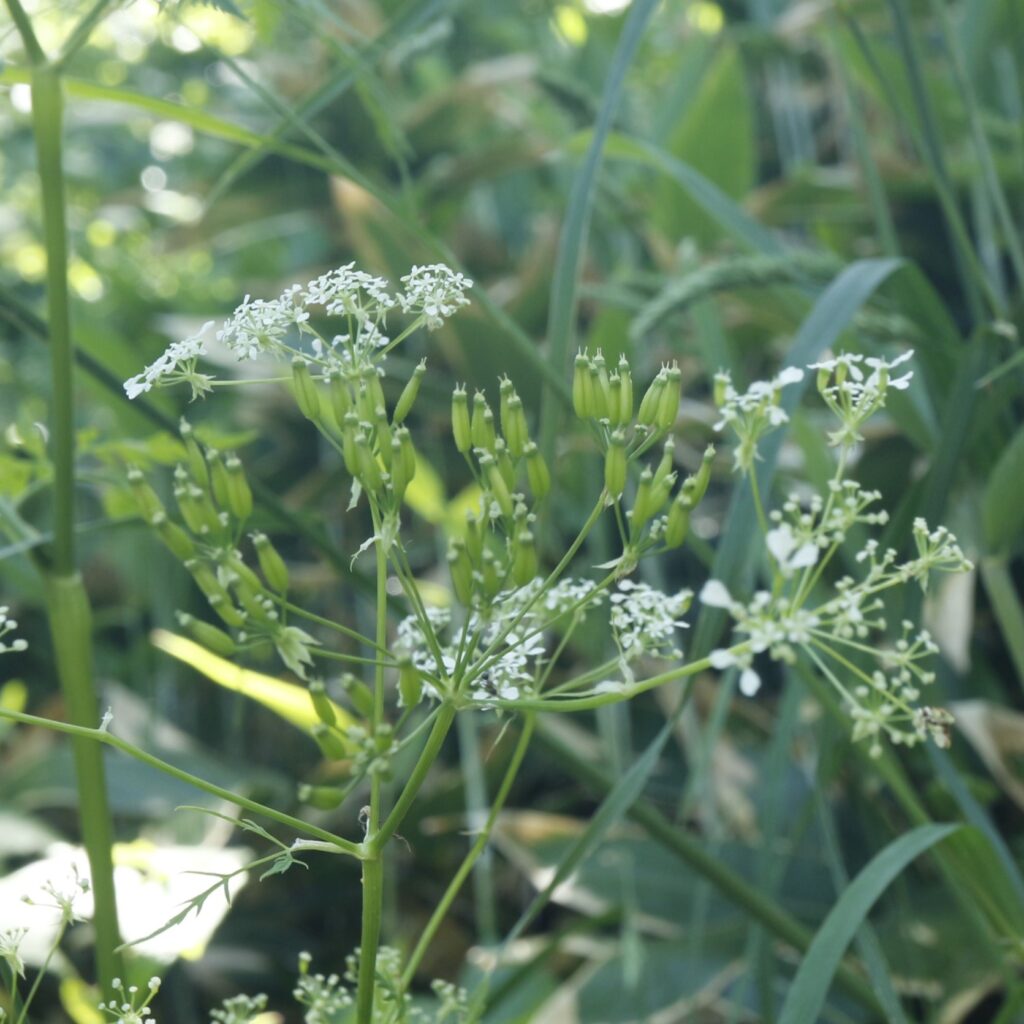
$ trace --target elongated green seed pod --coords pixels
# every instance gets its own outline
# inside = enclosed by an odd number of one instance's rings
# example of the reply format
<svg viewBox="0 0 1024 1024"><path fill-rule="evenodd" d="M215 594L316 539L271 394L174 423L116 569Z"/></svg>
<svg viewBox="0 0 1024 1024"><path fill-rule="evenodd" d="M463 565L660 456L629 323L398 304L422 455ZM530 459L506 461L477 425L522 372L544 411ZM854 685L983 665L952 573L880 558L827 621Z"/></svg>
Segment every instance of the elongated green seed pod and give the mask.
<svg viewBox="0 0 1024 1024"><path fill-rule="evenodd" d="M529 441L528 427L522 401L518 395L513 394L506 403L507 413L502 422L503 435L510 455L517 459L523 455L526 445Z"/></svg>
<svg viewBox="0 0 1024 1024"><path fill-rule="evenodd" d="M535 499L539 500L545 497L550 490L550 473L546 462L537 445L531 441L524 447L524 453L526 464L527 480L531 491Z"/></svg>
<svg viewBox="0 0 1024 1024"><path fill-rule="evenodd" d="M412 661L411 657L405 656L399 660L398 685L401 705L405 707L412 707L419 703L422 694L423 684L422 674Z"/></svg>
<svg viewBox="0 0 1024 1024"><path fill-rule="evenodd" d="M272 590L280 594L287 593L289 586L289 573L285 562L266 534L258 532L251 534L251 539L256 551L258 561L265 580Z"/></svg>
<svg viewBox="0 0 1024 1024"><path fill-rule="evenodd" d="M482 519L470 511L466 512L466 522L465 543L471 562L475 565L480 566L484 543L484 525Z"/></svg>
<svg viewBox="0 0 1024 1024"><path fill-rule="evenodd" d="M474 587L472 562L464 542L456 538L451 544L448 551L447 558L454 591L457 599L466 608L471 607Z"/></svg>
<svg viewBox="0 0 1024 1024"><path fill-rule="evenodd" d="M472 436L470 415L467 394L463 386L459 385L454 389L452 399L452 411L451 415L453 435L457 450L464 454L469 452L472 447Z"/></svg>
<svg viewBox="0 0 1024 1024"><path fill-rule="evenodd" d="M331 760L343 760L347 755L348 751L344 740L337 730L319 721L311 727L311 734L324 756Z"/></svg>
<svg viewBox="0 0 1024 1024"><path fill-rule="evenodd" d="M253 511L253 502L252 493L247 480L241 460L235 454L230 454L226 459L224 465L227 476L228 487L227 498L227 506L232 515L240 522L247 520Z"/></svg>
<svg viewBox="0 0 1024 1024"><path fill-rule="evenodd" d="M667 374L663 368L654 378L641 400L637 418L638 423L643 426L652 426L655 421L659 406L667 384Z"/></svg>
<svg viewBox="0 0 1024 1024"><path fill-rule="evenodd" d="M226 509L228 505L229 482L221 454L217 449L207 449L206 457L209 477L209 490L214 500L221 509Z"/></svg>
<svg viewBox="0 0 1024 1024"><path fill-rule="evenodd" d="M342 455L345 466L350 475L356 478L359 474L359 459L357 441L360 432L358 415L354 412L350 412L345 416L342 428Z"/></svg>
<svg viewBox="0 0 1024 1024"><path fill-rule="evenodd" d="M519 586L524 586L538 575L539 565L534 536L532 532L524 530L517 535L515 553L511 568L511 575L513 582Z"/></svg>
<svg viewBox="0 0 1024 1024"><path fill-rule="evenodd" d="M615 499L620 498L624 490L627 476L627 465L626 442L625 434L621 430L617 430L611 435L609 445L605 458L605 488L610 498Z"/></svg>
<svg viewBox="0 0 1024 1024"><path fill-rule="evenodd" d="M324 811L337 809L344 800L347 791L339 787L305 784L300 784L297 793L300 802L308 806Z"/></svg>
<svg viewBox="0 0 1024 1024"><path fill-rule="evenodd" d="M675 443L673 438L669 437L664 444L662 457L654 473L654 485L657 489L666 477L672 472L674 464L674 453Z"/></svg>
<svg viewBox="0 0 1024 1024"><path fill-rule="evenodd" d="M572 386L572 393L573 405L576 416L582 419L589 418L588 406L589 372L589 360L581 351L575 356Z"/></svg>
<svg viewBox="0 0 1024 1024"><path fill-rule="evenodd" d="M488 452L494 452L496 437L493 413L489 406L483 393L479 391L474 393L471 426L472 447Z"/></svg>
<svg viewBox="0 0 1024 1024"><path fill-rule="evenodd" d="M681 396L681 371L677 365L673 364L669 369L666 376L666 386L660 398L655 415L655 424L659 430L670 430L676 422Z"/></svg>
<svg viewBox="0 0 1024 1024"><path fill-rule="evenodd" d="M208 650L223 657L229 657L236 653L237 645L235 641L230 635L210 624L197 619L189 614L178 612L177 617L180 625L202 646Z"/></svg>
<svg viewBox="0 0 1024 1024"><path fill-rule="evenodd" d="M129 483L140 514L144 520L150 523L157 514L165 513L163 504L154 490L147 482L143 474L138 468L133 467L127 470L126 476Z"/></svg>
<svg viewBox="0 0 1024 1024"><path fill-rule="evenodd" d="M204 488L209 486L206 464L205 459L194 435L193 429L186 419L182 418L179 425L179 432L186 449L186 459L190 471L194 479Z"/></svg>
<svg viewBox="0 0 1024 1024"><path fill-rule="evenodd" d="M665 548L670 549L679 548L685 541L688 534L692 506L684 494L680 493L672 503L668 514L664 538Z"/></svg>
<svg viewBox="0 0 1024 1024"><path fill-rule="evenodd" d="M701 465L696 474L687 478L682 485L682 492L686 494L691 506L695 506L702 500L707 490L710 481L712 464L715 456L714 446L708 445L703 455Z"/></svg>
<svg viewBox="0 0 1024 1024"><path fill-rule="evenodd" d="M403 390L395 407L392 420L395 425L400 425L405 420L412 408L418 395L422 379L426 371L426 359L419 362L415 368L412 375Z"/></svg>
<svg viewBox="0 0 1024 1024"><path fill-rule="evenodd" d="M634 537L646 523L656 512L652 499L653 481L653 473L649 468L645 468L641 475L630 516L632 531Z"/></svg>
<svg viewBox="0 0 1024 1024"><path fill-rule="evenodd" d="M619 422L626 425L632 421L634 409L634 402L633 385L630 367L625 355L621 355L619 360L617 371L621 382L620 399Z"/></svg>
<svg viewBox="0 0 1024 1024"><path fill-rule="evenodd" d="M345 673L341 679L341 684L357 714L366 719L372 718L374 707L374 695L367 685L350 673Z"/></svg>
<svg viewBox="0 0 1024 1024"><path fill-rule="evenodd" d="M293 392L299 409L303 416L312 421L318 420L320 415L320 404L318 392L310 371L309 364L303 359L295 359L292 364L292 376Z"/></svg>
<svg viewBox="0 0 1024 1024"><path fill-rule="evenodd" d="M327 695L325 685L322 680L311 680L308 686L311 702L318 719L325 725L332 726L336 724L337 718L333 704Z"/></svg>
<svg viewBox="0 0 1024 1024"><path fill-rule="evenodd" d="M488 488L504 516L511 518L514 512L514 507L510 491L497 462L493 456L486 455L480 458L480 467L483 471Z"/></svg>
<svg viewBox="0 0 1024 1024"><path fill-rule="evenodd" d="M165 512L159 512L150 519L150 524L166 547L181 561L192 559L196 552L195 544L186 532L179 526L168 518Z"/></svg>
<svg viewBox="0 0 1024 1024"><path fill-rule="evenodd" d="M330 399L332 411L337 425L341 428L349 412L353 411L353 401L350 388L346 380L339 374L334 374L328 380L328 392Z"/></svg>

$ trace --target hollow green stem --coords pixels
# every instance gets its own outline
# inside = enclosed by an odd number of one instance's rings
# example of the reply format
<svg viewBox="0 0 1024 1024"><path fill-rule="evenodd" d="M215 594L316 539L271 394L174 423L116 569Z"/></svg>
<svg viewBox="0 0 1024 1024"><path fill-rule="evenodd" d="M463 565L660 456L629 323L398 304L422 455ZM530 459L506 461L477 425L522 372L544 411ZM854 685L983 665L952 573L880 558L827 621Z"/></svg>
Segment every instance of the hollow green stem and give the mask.
<svg viewBox="0 0 1024 1024"><path fill-rule="evenodd" d="M517 776L534 731L535 715L529 712L525 717L519 739L487 818L476 839L432 914L407 962L402 978L402 989L407 990L433 938L470 873L489 842L492 831Z"/></svg>
<svg viewBox="0 0 1024 1024"><path fill-rule="evenodd" d="M0 706L0 718L27 725L40 727L113 748L170 776L235 805L330 844L343 852L358 858L363 856L363 847L309 823L242 796L187 772L102 729L85 727L7 709Z"/></svg>

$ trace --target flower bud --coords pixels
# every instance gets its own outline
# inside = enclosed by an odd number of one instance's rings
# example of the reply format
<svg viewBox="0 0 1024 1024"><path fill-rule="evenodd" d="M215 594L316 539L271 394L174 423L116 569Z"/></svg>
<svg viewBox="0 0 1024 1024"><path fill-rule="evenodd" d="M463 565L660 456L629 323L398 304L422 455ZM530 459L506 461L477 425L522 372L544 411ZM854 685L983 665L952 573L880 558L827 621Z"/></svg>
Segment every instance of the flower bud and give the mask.
<svg viewBox="0 0 1024 1024"><path fill-rule="evenodd" d="M665 549L674 549L682 545L687 537L692 506L686 495L681 491L672 503L668 514L664 537Z"/></svg>
<svg viewBox="0 0 1024 1024"><path fill-rule="evenodd" d="M247 481L241 460L235 455L231 453L226 459L224 465L227 476L228 489L227 496L227 506L232 515L238 520L244 522L251 515L253 507L252 493Z"/></svg>
<svg viewBox="0 0 1024 1024"><path fill-rule="evenodd" d="M372 718L374 709L374 695L367 685L350 673L345 673L341 679L341 684L357 714L364 718Z"/></svg>
<svg viewBox="0 0 1024 1024"><path fill-rule="evenodd" d="M627 475L626 437L622 430L617 430L611 435L609 445L605 458L605 467L604 479L606 491L610 499L618 499L624 491Z"/></svg>
<svg viewBox="0 0 1024 1024"><path fill-rule="evenodd" d="M395 425L400 425L408 415L418 395L421 381L426 371L426 359L419 362L413 371L412 375L403 390L395 407L392 420Z"/></svg>
<svg viewBox="0 0 1024 1024"><path fill-rule="evenodd" d="M472 447L489 452L493 451L496 439L493 414L482 392L478 391L474 393L471 429Z"/></svg>
<svg viewBox="0 0 1024 1024"><path fill-rule="evenodd" d="M298 788L298 798L300 802L313 808L326 811L336 809L343 801L346 795L346 790L338 787L301 784Z"/></svg>
<svg viewBox="0 0 1024 1024"><path fill-rule="evenodd" d="M186 460L191 473L200 486L207 487L209 482L207 476L206 462L194 435L193 428L183 417L179 425L179 432L186 449Z"/></svg>
<svg viewBox="0 0 1024 1024"><path fill-rule="evenodd" d="M180 612L176 614L180 625L189 632L195 641L208 650L223 657L229 657L236 653L237 647L235 640L228 634L221 630L188 614Z"/></svg>
<svg viewBox="0 0 1024 1024"><path fill-rule="evenodd" d="M517 535L515 551L511 568L511 579L517 586L524 586L538 575L539 565L534 536L531 531L522 531Z"/></svg>
<svg viewBox="0 0 1024 1024"><path fill-rule="evenodd" d="M423 681L422 674L407 654L399 659L399 666L398 685L401 705L405 707L411 707L419 703L423 687Z"/></svg>
<svg viewBox="0 0 1024 1024"><path fill-rule="evenodd" d="M587 357L582 351L578 351L574 363L572 390L573 405L575 413L581 419L589 418L588 405L589 379L589 361Z"/></svg>
<svg viewBox="0 0 1024 1024"><path fill-rule="evenodd" d="M286 563L265 533L252 533L251 539L257 554L257 558L264 577L271 589L280 594L286 593L289 587L289 575Z"/></svg>
<svg viewBox="0 0 1024 1024"><path fill-rule="evenodd" d="M333 760L340 760L345 758L348 752L344 740L336 730L322 722L318 722L311 727L311 735L326 758Z"/></svg>
<svg viewBox="0 0 1024 1024"><path fill-rule="evenodd" d="M126 476L129 483L139 511L142 518L151 523L155 516L164 512L163 505L153 488L147 483L143 474L138 468L133 467L128 469Z"/></svg>
<svg viewBox="0 0 1024 1024"><path fill-rule="evenodd" d="M676 422L681 396L681 381L682 375L678 365L674 364L667 372L666 386L660 398L655 415L655 424L659 430L670 430Z"/></svg>
<svg viewBox="0 0 1024 1024"><path fill-rule="evenodd" d="M179 560L184 561L193 558L195 554L195 546L192 540L182 528L170 520L164 512L159 512L151 518L150 523L163 543Z"/></svg>
<svg viewBox="0 0 1024 1024"><path fill-rule="evenodd" d="M308 419L315 421L320 417L320 405L318 392L310 371L309 365L304 359L296 358L292 364L292 372L293 392L300 412Z"/></svg>
<svg viewBox="0 0 1024 1024"><path fill-rule="evenodd" d="M330 726L336 725L337 717L333 704L327 695L325 686L322 680L311 680L308 685L309 693L314 710L321 723Z"/></svg>
<svg viewBox="0 0 1024 1024"><path fill-rule="evenodd" d="M472 436L467 394L461 385L454 388L452 400L452 424L453 434L457 450L464 454L470 451L472 447Z"/></svg>
<svg viewBox="0 0 1024 1024"><path fill-rule="evenodd" d="M535 499L539 500L545 497L550 489L550 474L546 462L537 445L531 441L524 448L524 453L526 464L527 480L531 491Z"/></svg>
<svg viewBox="0 0 1024 1024"><path fill-rule="evenodd" d="M464 542L456 538L451 543L448 551L447 558L454 591L457 599L466 608L471 607L473 592L473 573L471 561Z"/></svg>

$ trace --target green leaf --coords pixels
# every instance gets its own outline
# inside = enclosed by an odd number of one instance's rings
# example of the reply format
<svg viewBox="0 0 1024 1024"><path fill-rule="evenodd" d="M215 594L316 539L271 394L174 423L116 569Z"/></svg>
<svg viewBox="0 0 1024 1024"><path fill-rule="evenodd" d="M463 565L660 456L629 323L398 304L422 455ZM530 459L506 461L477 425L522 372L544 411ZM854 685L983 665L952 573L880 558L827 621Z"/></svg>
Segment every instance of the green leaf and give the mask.
<svg viewBox="0 0 1024 1024"><path fill-rule="evenodd" d="M755 160L753 121L748 87L736 48L730 45L720 51L705 74L694 97L669 135L665 145L667 152L696 171L713 178L718 188L731 198L738 198L748 193L754 183ZM680 183L665 180L656 191L652 212L659 227L673 243L684 237L694 238L705 245L721 235L721 226Z"/></svg>
<svg viewBox="0 0 1024 1024"><path fill-rule="evenodd" d="M1024 503L1020 502L1021 482L1024 477L1024 427L1021 427L1002 451L987 481L982 501L982 512L986 540L991 551L999 551L1009 546L1024 526Z"/></svg>
<svg viewBox="0 0 1024 1024"><path fill-rule="evenodd" d="M821 1014L832 979L845 951L877 900L896 877L919 855L958 830L962 826L946 824L922 826L896 839L872 859L845 890L819 930L800 966L787 995L778 1024L803 1024L821 1019Z"/></svg>

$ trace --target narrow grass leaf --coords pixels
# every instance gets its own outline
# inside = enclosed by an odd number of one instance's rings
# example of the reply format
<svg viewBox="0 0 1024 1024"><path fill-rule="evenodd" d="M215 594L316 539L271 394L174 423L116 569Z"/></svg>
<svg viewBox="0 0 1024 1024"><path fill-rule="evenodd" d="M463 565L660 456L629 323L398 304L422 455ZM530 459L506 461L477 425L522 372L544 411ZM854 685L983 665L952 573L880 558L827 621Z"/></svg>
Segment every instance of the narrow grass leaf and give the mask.
<svg viewBox="0 0 1024 1024"><path fill-rule="evenodd" d="M777 1024L803 1024L820 1019L832 979L846 949L874 905L894 879L918 856L956 831L960 825L924 825L896 839L870 861L843 893L815 937L788 992Z"/></svg>

